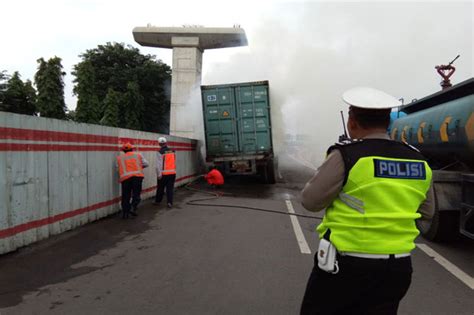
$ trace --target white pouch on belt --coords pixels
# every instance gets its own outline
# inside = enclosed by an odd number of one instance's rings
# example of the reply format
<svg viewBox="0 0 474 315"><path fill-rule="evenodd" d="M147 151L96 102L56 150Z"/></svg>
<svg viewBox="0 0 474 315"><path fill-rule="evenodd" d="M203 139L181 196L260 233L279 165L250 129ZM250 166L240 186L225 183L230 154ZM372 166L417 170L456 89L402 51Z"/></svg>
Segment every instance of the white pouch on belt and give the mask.
<svg viewBox="0 0 474 315"><path fill-rule="evenodd" d="M333 244L327 240L323 238L320 242L318 250L318 267L323 270L330 273L336 274L339 270L338 264L336 259L336 255L337 251Z"/></svg>

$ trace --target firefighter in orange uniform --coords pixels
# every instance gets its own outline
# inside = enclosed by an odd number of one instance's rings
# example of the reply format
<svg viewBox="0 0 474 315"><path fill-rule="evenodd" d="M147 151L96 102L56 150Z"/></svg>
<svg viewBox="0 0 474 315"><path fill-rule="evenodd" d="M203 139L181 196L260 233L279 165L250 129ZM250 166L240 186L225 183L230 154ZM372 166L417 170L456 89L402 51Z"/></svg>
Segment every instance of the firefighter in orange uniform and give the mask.
<svg viewBox="0 0 474 315"><path fill-rule="evenodd" d="M144 176L143 168L148 167L148 161L139 153L134 151L134 146L129 143L124 143L121 148L124 154L120 154L117 158L117 162L119 170L120 181L122 188L122 198L121 202L122 210L122 218L125 219L131 215L136 216L137 214L136 210L141 200L140 196L142 188L142 183ZM132 202L130 204L130 198L132 198Z"/></svg>
<svg viewBox="0 0 474 315"><path fill-rule="evenodd" d="M170 149L167 145L167 141L165 137L160 137L158 140L161 149L157 153L156 161L157 183L157 187L155 199L154 204L158 204L162 201L165 189L166 190L167 200L167 207L172 209L173 203L173 195L174 185L176 178L176 155L174 151Z"/></svg>

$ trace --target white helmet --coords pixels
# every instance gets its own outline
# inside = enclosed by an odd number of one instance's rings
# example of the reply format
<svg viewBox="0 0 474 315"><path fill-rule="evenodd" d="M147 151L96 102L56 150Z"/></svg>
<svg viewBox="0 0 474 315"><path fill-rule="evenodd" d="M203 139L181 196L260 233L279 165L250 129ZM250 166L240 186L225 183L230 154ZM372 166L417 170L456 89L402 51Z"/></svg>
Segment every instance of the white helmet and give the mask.
<svg viewBox="0 0 474 315"><path fill-rule="evenodd" d="M349 105L356 107L367 109L387 109L399 106L401 105L401 102L394 97L382 91L373 88L367 87L357 87L346 91L343 95L343 101Z"/></svg>
<svg viewBox="0 0 474 315"><path fill-rule="evenodd" d="M158 140L159 144L166 144L167 143L167 139L164 137L159 137Z"/></svg>

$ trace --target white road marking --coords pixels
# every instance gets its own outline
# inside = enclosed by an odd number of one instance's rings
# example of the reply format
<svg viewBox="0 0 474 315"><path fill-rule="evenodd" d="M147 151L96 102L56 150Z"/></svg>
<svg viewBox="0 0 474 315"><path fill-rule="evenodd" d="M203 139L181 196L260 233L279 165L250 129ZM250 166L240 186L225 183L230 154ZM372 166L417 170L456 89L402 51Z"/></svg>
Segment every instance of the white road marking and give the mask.
<svg viewBox="0 0 474 315"><path fill-rule="evenodd" d="M292 223L296 238L302 254L311 254L311 251L306 241L297 217L293 215L289 215ZM295 213L294 209L290 200L286 200L286 204L288 209L288 212L291 213L295 214Z"/></svg>
<svg viewBox="0 0 474 315"><path fill-rule="evenodd" d="M445 258L438 253L427 245L425 244L416 244L416 246L424 252L431 257L447 270L460 280L465 284L471 289L474 290L474 278L470 276L464 272Z"/></svg>

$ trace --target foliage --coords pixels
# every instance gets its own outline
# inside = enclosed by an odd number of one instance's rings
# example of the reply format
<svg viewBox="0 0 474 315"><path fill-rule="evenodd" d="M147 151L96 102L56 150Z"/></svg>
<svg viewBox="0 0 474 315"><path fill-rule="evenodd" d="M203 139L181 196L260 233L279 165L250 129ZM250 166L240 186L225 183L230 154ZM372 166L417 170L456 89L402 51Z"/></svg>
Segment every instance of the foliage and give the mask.
<svg viewBox="0 0 474 315"><path fill-rule="evenodd" d="M122 105L123 107L121 112L124 113L124 117L123 126L128 129L132 129L139 130L142 128L142 124L144 111L144 106L143 97L140 93L139 87L137 82L129 82L127 85L127 92L125 93L124 102Z"/></svg>
<svg viewBox="0 0 474 315"><path fill-rule="evenodd" d="M79 83L75 88L75 93L79 95L78 102L77 102L75 119L79 122L92 123L99 123L101 116L102 108L101 108L98 96L94 93L95 83L95 74L94 69L90 62L85 62L80 65L80 71L82 75L78 77L76 81Z"/></svg>
<svg viewBox="0 0 474 315"><path fill-rule="evenodd" d="M104 102L104 106L105 110L102 119L100 120L100 124L109 126L114 127L119 127L119 109L121 106L121 102L122 96L120 92L116 92L111 88L109 88L106 96Z"/></svg>
<svg viewBox="0 0 474 315"><path fill-rule="evenodd" d="M71 121L77 121L76 118L76 111L72 110L67 110L66 113L66 120Z"/></svg>
<svg viewBox="0 0 474 315"><path fill-rule="evenodd" d="M169 99L163 85L171 79L171 68L153 55L142 55L137 48L117 43L108 43L87 51L81 55L82 61L74 66L75 85L74 92L78 97L78 118L84 119L88 122L94 122L96 113L91 108L97 109L97 114L101 122L113 123L114 119L110 122L110 117L114 117L115 106L106 99L111 89L116 93L123 96L123 100L119 102L114 101L113 104L117 104L118 112L118 127L160 132L166 131L167 125L167 119L166 115L169 111ZM105 116L107 109L109 111L107 119Z"/></svg>
<svg viewBox="0 0 474 315"><path fill-rule="evenodd" d="M9 77L5 69L4 71L0 71L0 110L5 110L4 103L4 94L7 88L7 83L9 79Z"/></svg>
<svg viewBox="0 0 474 315"><path fill-rule="evenodd" d="M141 68L138 76L141 92L144 98L144 108L145 116L143 120L143 130L154 132L168 133L169 131L170 94L171 88L171 69L166 64L147 61Z"/></svg>
<svg viewBox="0 0 474 315"><path fill-rule="evenodd" d="M36 92L32 85L31 81L27 80L25 83L21 80L19 72L14 72L13 76L7 81L6 87L2 93L2 103L0 109L6 111L22 114L31 115L35 115L37 111L36 108Z"/></svg>
<svg viewBox="0 0 474 315"><path fill-rule="evenodd" d="M66 73L62 71L61 58L55 57L46 61L42 58L38 59L38 69L35 75L35 82L38 91L37 104L40 116L53 118L64 119L66 118L66 107L64 99L64 85L63 78Z"/></svg>

